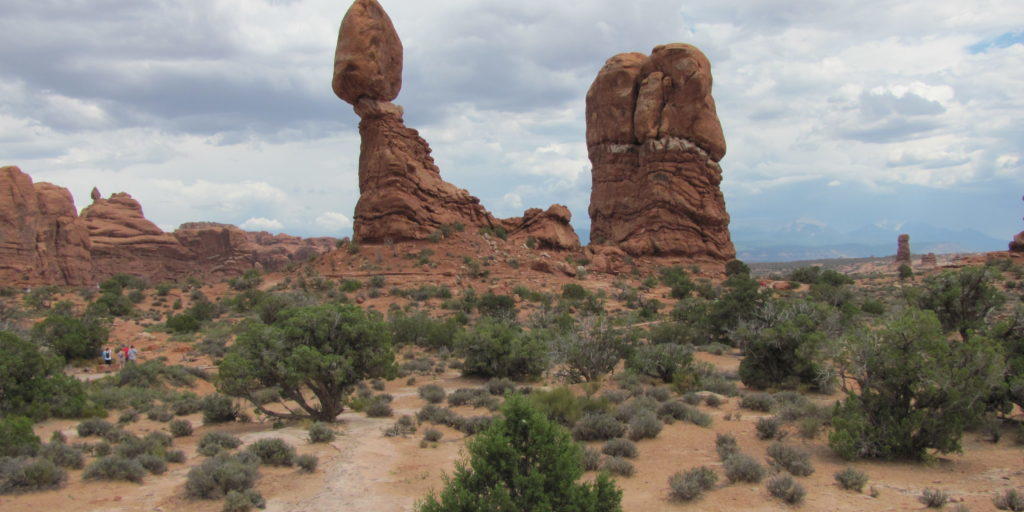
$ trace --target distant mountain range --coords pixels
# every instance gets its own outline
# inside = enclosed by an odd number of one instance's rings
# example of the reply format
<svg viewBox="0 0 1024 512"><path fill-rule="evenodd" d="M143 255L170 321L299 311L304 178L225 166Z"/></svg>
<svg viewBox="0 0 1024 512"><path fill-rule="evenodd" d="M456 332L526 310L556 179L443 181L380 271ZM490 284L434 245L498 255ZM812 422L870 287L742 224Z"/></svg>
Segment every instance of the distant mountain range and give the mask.
<svg viewBox="0 0 1024 512"><path fill-rule="evenodd" d="M751 262L777 262L837 258L882 257L895 254L898 234L909 233L912 253L967 253L1006 250L1008 241L997 239L974 229L949 229L918 222L908 222L895 229L874 225L870 225L846 232L812 221L797 221L773 230L760 230L755 228L733 227L732 238L737 250L737 258Z"/></svg>

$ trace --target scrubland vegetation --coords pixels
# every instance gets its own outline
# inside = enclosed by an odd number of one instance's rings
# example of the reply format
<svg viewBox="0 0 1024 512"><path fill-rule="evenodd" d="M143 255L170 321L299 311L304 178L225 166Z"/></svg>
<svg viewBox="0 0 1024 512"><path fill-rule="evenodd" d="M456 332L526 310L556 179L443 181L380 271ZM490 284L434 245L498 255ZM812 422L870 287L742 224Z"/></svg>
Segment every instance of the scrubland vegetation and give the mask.
<svg viewBox="0 0 1024 512"><path fill-rule="evenodd" d="M227 510L245 510L265 504L256 488L262 465L318 472L319 459L276 437L247 442L217 427L243 422L301 425L310 446L334 442L346 433L338 415L354 411L388 423L379 435L400 438L415 435L423 448L454 441L440 426L467 435L465 456L443 486L419 502L418 510L621 510L622 491L615 480L632 478L649 442L679 423L719 433L716 422L747 415L744 425L768 456L763 461L745 452L732 434L718 433L713 449L722 465L679 467L665 478L666 500L683 503L714 498L717 489L732 485L761 485L765 495L796 506L814 495L802 481L815 473L816 457L806 444L820 439L835 455L852 463L873 459L913 465L962 450L965 433L982 433L997 443L1004 432L1021 432L1019 408L1024 406L1024 270L1009 261L993 261L986 265L902 277L874 286L832 270L804 267L774 281L790 281L788 291L764 287L741 262L731 262L718 286L680 266L622 278L597 291L583 278L548 291L517 285L511 295L438 285L389 289L383 277L331 281L303 271L270 287L256 271L231 280L227 292L211 300L197 282L153 285L122 275L76 295L49 286L22 293L6 289L0 303L0 494L42 491L69 485L69 470L82 479L145 483L181 463L189 467L183 493L190 499L223 499ZM148 358L93 380L76 378L73 370L93 363L110 340L115 317L163 334L213 363L206 368ZM396 412L386 382L405 382L422 406L417 413ZM872 476L851 465L834 474L835 485L850 492L863 493ZM79 419L72 443L60 432L44 443L35 428L53 419ZM991 501L1002 510L1023 510L1021 495L1009 488ZM384 312L356 304L356 296L402 298ZM737 371L722 371L700 354L741 356ZM438 377L454 370L478 386L447 388ZM920 500L928 506L942 506L949 498L942 489L925 489ZM165 425L162 431L141 435L132 428L142 418ZM199 443L192 458L174 446L192 437ZM480 267L466 265L470 280L487 280ZM201 381L211 392L194 392Z"/></svg>

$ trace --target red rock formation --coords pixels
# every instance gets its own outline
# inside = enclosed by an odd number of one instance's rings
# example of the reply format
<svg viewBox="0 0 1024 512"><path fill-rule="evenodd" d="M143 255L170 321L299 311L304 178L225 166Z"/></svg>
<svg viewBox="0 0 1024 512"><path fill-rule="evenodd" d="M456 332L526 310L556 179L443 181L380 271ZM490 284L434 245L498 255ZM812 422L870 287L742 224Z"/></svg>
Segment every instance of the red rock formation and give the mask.
<svg viewBox="0 0 1024 512"><path fill-rule="evenodd" d="M540 233L556 248L578 247L578 239L563 220L568 212L545 215L526 226L496 219L480 203L478 198L442 179L431 155L431 149L416 131L404 125L402 108L390 102L398 96L402 83L403 47L390 19L376 0L356 0L344 17L339 32L332 84L336 96L353 105L360 118L361 150L359 164L360 198L356 205L354 219L354 238L362 242L417 240L427 239L442 226L458 224L471 228L502 226L511 231Z"/></svg>
<svg viewBox="0 0 1024 512"><path fill-rule="evenodd" d="M520 243L529 243L529 239L533 239L535 244L532 248L552 250L569 250L578 249L580 245L578 237L570 225L571 214L567 207L557 204L552 206L546 211L536 208L529 209L520 217L503 220L509 233L508 239Z"/></svg>
<svg viewBox="0 0 1024 512"><path fill-rule="evenodd" d="M937 267L937 256L933 253L929 253L921 256L921 266L926 267Z"/></svg>
<svg viewBox="0 0 1024 512"><path fill-rule="evenodd" d="M1015 236L1009 245L1009 252L1024 252L1024 230Z"/></svg>
<svg viewBox="0 0 1024 512"><path fill-rule="evenodd" d="M212 273L220 275L234 275L242 272L246 269L255 268L270 271L280 270L292 263L304 262L335 247L336 239L327 237L305 239L284 234L274 235L267 232L246 232L232 225L209 222L195 222L181 225L174 233L179 242L193 253L196 259L204 264Z"/></svg>
<svg viewBox="0 0 1024 512"><path fill-rule="evenodd" d="M898 238L898 247L895 260L895 264L911 264L911 255L909 242L910 238L908 234L901 234Z"/></svg>
<svg viewBox="0 0 1024 512"><path fill-rule="evenodd" d="M66 189L47 183L33 184L31 177L14 167L1 167L0 172L0 282L8 284L22 284L31 285L48 283L83 284L91 279L90 241L85 225L77 214L71 194Z"/></svg>
<svg viewBox="0 0 1024 512"><path fill-rule="evenodd" d="M722 178L718 161L725 156L726 146L711 93L712 79L709 60L696 48L682 43L657 46L650 57L637 53L620 54L608 59L587 94L587 144L593 168L593 184L590 209L592 243L617 245L631 255L667 255L726 261L736 257L728 230L729 218L719 186Z"/></svg>

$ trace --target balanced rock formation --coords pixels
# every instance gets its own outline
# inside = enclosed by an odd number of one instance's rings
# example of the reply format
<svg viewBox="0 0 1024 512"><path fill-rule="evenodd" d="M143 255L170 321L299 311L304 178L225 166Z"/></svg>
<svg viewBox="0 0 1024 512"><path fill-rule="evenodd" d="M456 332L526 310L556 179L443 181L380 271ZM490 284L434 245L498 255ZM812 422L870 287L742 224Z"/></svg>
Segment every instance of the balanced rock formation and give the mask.
<svg viewBox="0 0 1024 512"><path fill-rule="evenodd" d="M88 230L75 209L73 198L68 190L48 183L33 183L32 178L16 167L1 167L0 172L0 283L33 285L53 283L84 284L90 281L92 268Z"/></svg>
<svg viewBox="0 0 1024 512"><path fill-rule="evenodd" d="M509 233L509 240L530 244L530 240L533 239L533 248L555 250L576 249L580 246L578 237L570 225L571 213L566 206L555 204L545 211L538 208L532 208L525 211L522 217L503 219Z"/></svg>
<svg viewBox="0 0 1024 512"><path fill-rule="evenodd" d="M442 226L460 224L466 227L502 227L510 231L544 231L547 238L560 247L578 246L578 237L562 230L561 215L543 216L530 227L515 225L494 218L473 195L443 180L431 154L430 147L417 131L404 126L403 108L391 102L398 97L402 84L403 47L391 20L376 0L355 0L341 23L335 57L332 87L338 97L351 104L360 118L361 150L359 164L360 197L355 208L353 237L360 242L377 242L427 239Z"/></svg>
<svg viewBox="0 0 1024 512"><path fill-rule="evenodd" d="M649 57L638 52L619 54L608 60L597 76L587 95L587 145L593 168L593 183L590 208L592 244L617 245L631 255L661 255L725 261L736 257L728 228L729 218L720 188L722 171L718 163L725 155L726 145L712 95L712 78L709 60L698 48L677 43L657 46Z"/></svg>
<svg viewBox="0 0 1024 512"><path fill-rule="evenodd" d="M908 234L901 234L898 238L898 246L895 261L896 264L911 264L911 254L909 242L910 238Z"/></svg>

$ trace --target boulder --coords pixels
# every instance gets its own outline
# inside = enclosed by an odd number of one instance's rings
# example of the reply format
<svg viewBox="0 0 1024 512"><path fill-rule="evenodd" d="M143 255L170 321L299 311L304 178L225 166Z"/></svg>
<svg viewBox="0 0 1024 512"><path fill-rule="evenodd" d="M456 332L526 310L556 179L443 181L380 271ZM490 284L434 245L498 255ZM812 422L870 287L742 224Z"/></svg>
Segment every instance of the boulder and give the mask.
<svg viewBox="0 0 1024 512"><path fill-rule="evenodd" d="M347 102L354 105L364 98L379 101L390 102L397 98L402 86L403 46L388 15L376 0L357 0L345 15L340 28L335 57L332 87L337 96Z"/></svg>
<svg viewBox="0 0 1024 512"><path fill-rule="evenodd" d="M590 208L592 244L617 246L632 255L676 256L724 262L735 258L735 250L728 230L729 218L720 188L722 173L718 161L725 156L726 146L711 91L712 81L709 61L696 47L679 43L657 46L649 57L638 53L619 54L608 60L588 91L586 112L588 152L592 163L593 182Z"/></svg>
<svg viewBox="0 0 1024 512"><path fill-rule="evenodd" d="M570 225L571 213L566 206L554 204L545 211L538 208L529 209L520 217L502 220L509 233L508 239L520 243L528 243L532 239L534 244L532 248L547 250L575 250L579 248L580 244L578 236Z"/></svg>

